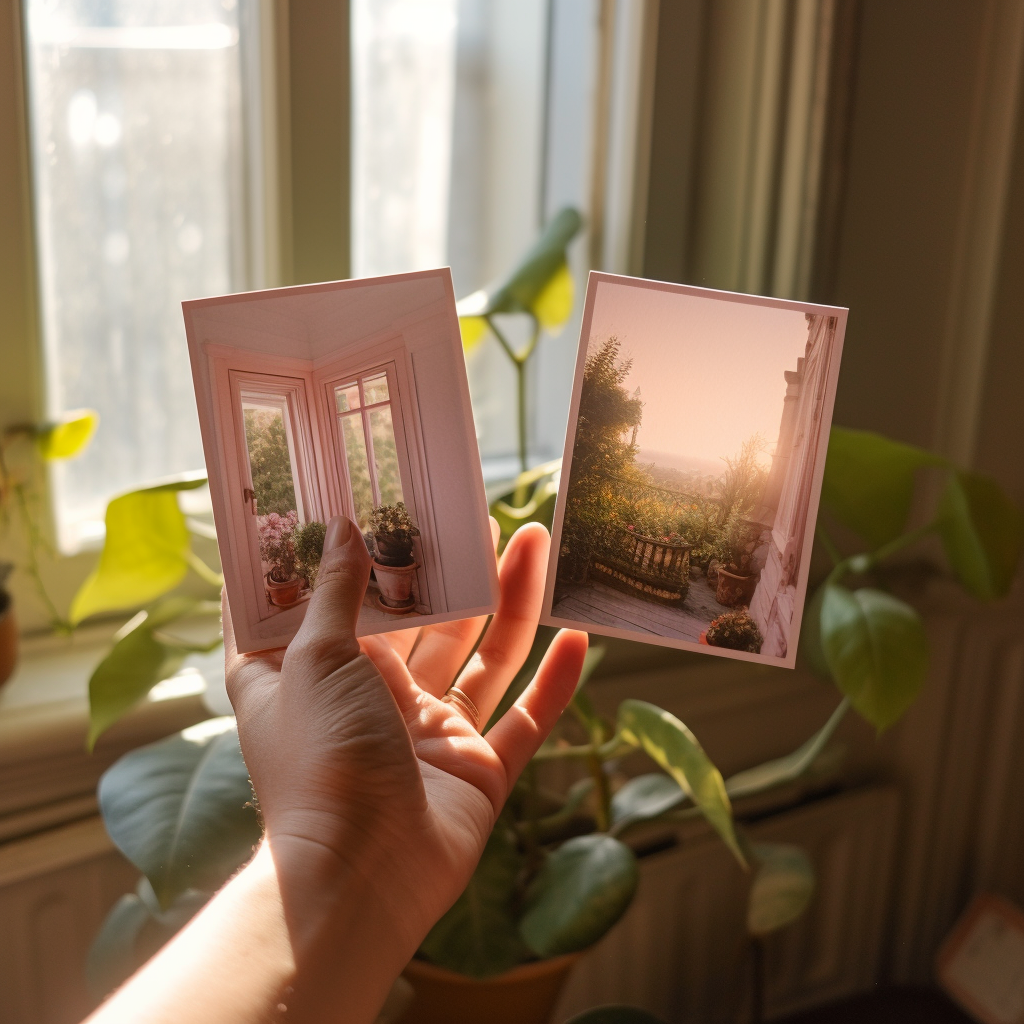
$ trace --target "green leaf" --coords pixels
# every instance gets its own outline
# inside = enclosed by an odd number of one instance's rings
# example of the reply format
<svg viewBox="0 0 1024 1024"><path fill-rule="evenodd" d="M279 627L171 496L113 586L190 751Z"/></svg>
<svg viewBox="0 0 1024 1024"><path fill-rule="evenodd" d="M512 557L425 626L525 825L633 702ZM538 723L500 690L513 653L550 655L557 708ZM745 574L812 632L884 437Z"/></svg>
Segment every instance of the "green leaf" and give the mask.
<svg viewBox="0 0 1024 1024"><path fill-rule="evenodd" d="M992 599L1006 595L1011 587L1024 545L1024 515L993 480L981 475L955 470L948 480L939 506L939 530L947 560L962 583L973 595L982 599Z"/></svg>
<svg viewBox="0 0 1024 1024"><path fill-rule="evenodd" d="M553 335L557 335L568 320L571 315L574 304L575 283L567 263L564 259L560 266L542 289L533 304L532 311L543 328Z"/></svg>
<svg viewBox="0 0 1024 1024"><path fill-rule="evenodd" d="M921 466L943 464L945 460L924 450L889 439L875 433L832 426L822 488L822 502L837 519L877 548L903 533L913 496L916 472Z"/></svg>
<svg viewBox="0 0 1024 1024"><path fill-rule="evenodd" d="M819 755L850 707L850 698L844 698L825 724L817 733L789 755L766 762L758 766L737 773L725 781L725 788L731 800L757 794L799 778L811 765Z"/></svg>
<svg viewBox="0 0 1024 1024"><path fill-rule="evenodd" d="M549 855L527 894L526 910L520 922L519 931L527 946L538 956L549 957L584 949L596 942L618 921L632 900L638 880L638 870L635 857L629 847L608 835L592 834L570 839Z"/></svg>
<svg viewBox="0 0 1024 1024"><path fill-rule="evenodd" d="M611 1005L588 1010L570 1019L566 1024L665 1024L661 1020L644 1010L632 1007L615 1005Z"/></svg>
<svg viewBox="0 0 1024 1024"><path fill-rule="evenodd" d="M86 747L91 751L98 737L136 704L159 682L175 674L179 669L188 651L182 647L168 644L154 636L154 631L194 611L200 605L197 600L185 597L171 597L158 602L154 607L135 616L116 634L114 646L94 670L89 681L90 724Z"/></svg>
<svg viewBox="0 0 1024 1024"><path fill-rule="evenodd" d="M100 1000L126 980L196 914L209 898L208 894L191 891L180 896L166 912L161 912L147 880L142 877L135 892L122 896L108 914L89 949L85 969L87 984L95 999Z"/></svg>
<svg viewBox="0 0 1024 1024"><path fill-rule="evenodd" d="M686 800L688 795L673 778L661 773L650 773L633 778L614 794L611 801L611 820L616 834L636 823L652 819L678 806Z"/></svg>
<svg viewBox="0 0 1024 1024"><path fill-rule="evenodd" d="M205 476L189 478L128 493L112 500L105 511L106 537L97 567L85 581L73 600L70 615L73 624L97 613L134 607L153 601L178 585L189 569L190 540L188 527L178 504L177 491L201 487L206 481Z"/></svg>
<svg viewBox="0 0 1024 1024"><path fill-rule="evenodd" d="M673 715L649 703L628 698L620 704L618 718L619 730L626 741L641 746L650 757L665 770L692 799L732 852L741 865L747 866L735 835L731 806L721 774L708 757L691 731Z"/></svg>
<svg viewBox="0 0 1024 1024"><path fill-rule="evenodd" d="M826 588L822 609L823 646L830 670L840 690L849 697L855 709L880 731L894 724L912 704L925 679L928 662L928 642L921 619L913 608L889 594L869 587L851 591L834 583Z"/></svg>
<svg viewBox="0 0 1024 1024"><path fill-rule="evenodd" d="M822 584L806 603L804 608L799 638L798 655L802 662L816 674L827 679L832 679L822 645L821 628L821 610L824 598L825 588Z"/></svg>
<svg viewBox="0 0 1024 1024"><path fill-rule="evenodd" d="M99 413L91 409L80 409L65 413L60 420L46 424L36 430L35 439L38 452L43 459L49 461L69 459L81 453L91 441L99 422Z"/></svg>
<svg viewBox="0 0 1024 1024"><path fill-rule="evenodd" d="M806 910L815 889L815 876L810 860L805 852L798 847L786 844L758 843L752 847L759 863L749 895L747 914L747 929L751 935L761 937L776 931L797 920Z"/></svg>
<svg viewBox="0 0 1024 1024"><path fill-rule="evenodd" d="M240 751L233 718L210 719L165 739L127 753L102 775L98 791L100 807L108 834L121 851L149 879L160 906L166 908L189 888L212 893L249 857L261 834L252 799L248 773Z"/></svg>
<svg viewBox="0 0 1024 1024"><path fill-rule="evenodd" d="M582 217L576 209L564 208L549 221L539 239L505 280L498 284L471 294L458 303L457 310L460 318L486 316L497 313L534 312L534 307L546 287L559 276L566 262L566 248L582 226ZM548 298L549 305L558 305Z"/></svg>
<svg viewBox="0 0 1024 1024"><path fill-rule="evenodd" d="M502 973L527 959L529 954L518 933L512 909L517 879L522 867L522 861L512 836L500 818L488 841L480 861L464 893L430 931L419 950L431 962L461 974L482 978Z"/></svg>

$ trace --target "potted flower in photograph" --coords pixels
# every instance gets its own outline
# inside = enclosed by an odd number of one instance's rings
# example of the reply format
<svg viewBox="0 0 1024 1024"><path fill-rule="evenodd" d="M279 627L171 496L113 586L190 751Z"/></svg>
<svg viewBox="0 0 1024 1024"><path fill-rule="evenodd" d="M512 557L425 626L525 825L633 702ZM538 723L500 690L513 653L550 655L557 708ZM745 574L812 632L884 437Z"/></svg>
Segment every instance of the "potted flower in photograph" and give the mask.
<svg viewBox="0 0 1024 1024"><path fill-rule="evenodd" d="M287 607L297 602L303 583L303 577L299 574L294 535L298 525L298 513L293 510L282 515L274 512L258 517L260 556L263 563L269 567L264 576L267 596L271 603L279 607Z"/></svg>
<svg viewBox="0 0 1024 1024"><path fill-rule="evenodd" d="M738 518L729 532L727 540L727 557L721 560L717 568L716 599L719 603L731 607L749 605L760 576L760 567L757 563L756 552L764 526L753 520Z"/></svg>
<svg viewBox="0 0 1024 1024"><path fill-rule="evenodd" d="M413 540L420 532L403 502L375 507L370 514L369 526L374 538L376 553L373 559L374 574L381 591L380 601L385 610L401 613L411 611L416 604L412 592L412 584L418 564L415 560L413 552Z"/></svg>
<svg viewBox="0 0 1024 1024"><path fill-rule="evenodd" d="M314 589L322 555L326 532L326 525L322 522L314 520L299 526L293 536L298 571L306 588L310 591Z"/></svg>
<svg viewBox="0 0 1024 1024"><path fill-rule="evenodd" d="M755 653L759 653L763 642L763 638L757 625L746 610L726 613L715 618L700 638L707 645Z"/></svg>

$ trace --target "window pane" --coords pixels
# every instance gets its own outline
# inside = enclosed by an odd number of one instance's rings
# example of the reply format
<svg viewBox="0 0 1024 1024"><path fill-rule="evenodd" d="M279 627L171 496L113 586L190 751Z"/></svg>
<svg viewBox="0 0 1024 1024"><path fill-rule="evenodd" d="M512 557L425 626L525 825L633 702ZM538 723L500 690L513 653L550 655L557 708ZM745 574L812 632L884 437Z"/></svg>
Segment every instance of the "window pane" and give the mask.
<svg viewBox="0 0 1024 1024"><path fill-rule="evenodd" d="M373 499L368 466L368 459L360 414L339 417L345 445L350 484L353 497L355 521L363 532L367 529L370 515L373 505Z"/></svg>
<svg viewBox="0 0 1024 1024"><path fill-rule="evenodd" d="M336 407L338 412L346 412L360 407L358 382L353 384L344 385L335 389L336 401Z"/></svg>
<svg viewBox="0 0 1024 1024"><path fill-rule="evenodd" d="M366 405L387 401L389 398L388 386L386 372L381 373L365 379L363 383L363 387Z"/></svg>
<svg viewBox="0 0 1024 1024"><path fill-rule="evenodd" d="M263 516L273 512L282 515L297 511L297 506L290 448L282 408L246 402L243 407L246 440L258 514Z"/></svg>
<svg viewBox="0 0 1024 1024"><path fill-rule="evenodd" d="M404 500L390 405L369 411L369 415L374 454L374 459L381 504L393 504Z"/></svg>
<svg viewBox="0 0 1024 1024"><path fill-rule="evenodd" d="M100 528L104 502L113 494L152 479L204 466L180 306L180 300L245 288L246 190L242 144L242 4L212 0L28 0L26 10L30 120L49 404L52 412L93 405L101 414L99 433L83 457L57 467L56 496L62 543L69 547Z"/></svg>

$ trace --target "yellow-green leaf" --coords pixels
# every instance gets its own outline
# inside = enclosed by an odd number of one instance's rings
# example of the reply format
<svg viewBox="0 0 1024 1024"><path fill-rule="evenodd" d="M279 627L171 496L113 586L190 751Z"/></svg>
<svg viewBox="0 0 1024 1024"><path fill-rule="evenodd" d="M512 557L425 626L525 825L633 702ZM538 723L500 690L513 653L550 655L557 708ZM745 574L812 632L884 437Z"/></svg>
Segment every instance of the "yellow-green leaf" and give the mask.
<svg viewBox="0 0 1024 1024"><path fill-rule="evenodd" d="M81 453L89 443L98 425L100 415L93 409L80 409L65 413L58 421L47 423L37 430L35 440L40 456L47 461L69 459Z"/></svg>
<svg viewBox="0 0 1024 1024"><path fill-rule="evenodd" d="M483 317L475 316L460 316L459 321L463 350L468 353L474 350L483 338L487 330L487 322Z"/></svg>
<svg viewBox="0 0 1024 1024"><path fill-rule="evenodd" d="M628 698L619 706L618 723L620 733L627 742L638 745L675 780L699 808L703 815L719 834L741 865L747 867L734 830L731 805L721 774L705 753L694 734L676 717L652 704Z"/></svg>
<svg viewBox="0 0 1024 1024"><path fill-rule="evenodd" d="M574 301L574 280L567 264L564 260L560 267L544 286L533 304L532 311L544 329L554 335L560 332L572 313Z"/></svg>
<svg viewBox="0 0 1024 1024"><path fill-rule="evenodd" d="M178 585L187 573L189 565L190 538L185 519L178 505L177 490L200 485L205 481L200 480L159 486L129 493L111 501L105 514L106 538L97 567L85 581L72 602L70 617L73 624L100 612L124 609L149 603Z"/></svg>
<svg viewBox="0 0 1024 1024"><path fill-rule="evenodd" d="M814 871L809 858L803 850L790 844L760 843L753 846L759 865L748 899L747 928L751 935L764 936L780 929L797 920L805 911L813 894L815 883Z"/></svg>

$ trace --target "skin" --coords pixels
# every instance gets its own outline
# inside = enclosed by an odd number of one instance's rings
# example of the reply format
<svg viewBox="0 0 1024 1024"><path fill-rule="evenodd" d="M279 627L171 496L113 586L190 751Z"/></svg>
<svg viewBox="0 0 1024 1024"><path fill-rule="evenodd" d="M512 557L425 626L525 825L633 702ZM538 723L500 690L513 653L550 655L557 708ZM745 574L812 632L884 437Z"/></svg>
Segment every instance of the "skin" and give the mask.
<svg viewBox="0 0 1024 1024"><path fill-rule="evenodd" d="M340 516L329 523L317 586L301 629L287 650L239 656L225 604L224 621L228 691L236 712L240 741L265 823L265 837L254 857L185 928L89 1019L96 1024L187 1021L227 1024L276 1020L363 1024L373 1021L395 979L432 926L462 892L480 857L486 838L517 777L553 726L574 692L587 646L587 634L564 630L555 638L529 687L499 722L482 737L459 706L441 699L455 680L487 721L530 650L540 610L548 548L547 532L536 524L517 531L499 563L500 606L481 640L486 617L356 639L354 632L371 566L359 530Z"/></svg>

